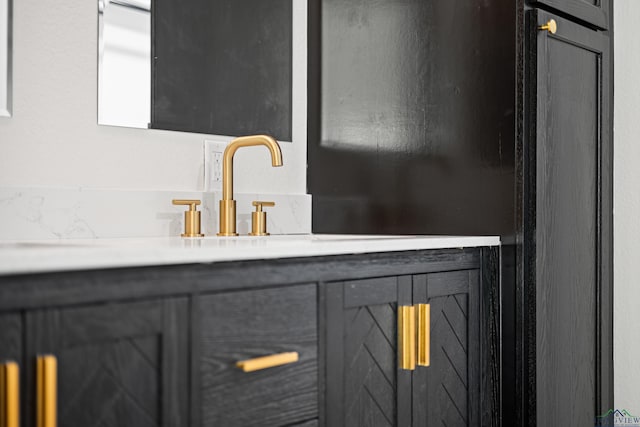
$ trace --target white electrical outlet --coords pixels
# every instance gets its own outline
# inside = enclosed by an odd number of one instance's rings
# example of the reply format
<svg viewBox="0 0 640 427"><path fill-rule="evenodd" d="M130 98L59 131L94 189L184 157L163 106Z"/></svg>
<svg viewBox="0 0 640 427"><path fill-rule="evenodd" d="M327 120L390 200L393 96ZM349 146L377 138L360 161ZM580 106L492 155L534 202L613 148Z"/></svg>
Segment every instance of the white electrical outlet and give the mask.
<svg viewBox="0 0 640 427"><path fill-rule="evenodd" d="M203 148L204 154L204 191L210 192L213 191L222 191L222 170L223 154L228 142L224 142L209 140L204 140Z"/></svg>

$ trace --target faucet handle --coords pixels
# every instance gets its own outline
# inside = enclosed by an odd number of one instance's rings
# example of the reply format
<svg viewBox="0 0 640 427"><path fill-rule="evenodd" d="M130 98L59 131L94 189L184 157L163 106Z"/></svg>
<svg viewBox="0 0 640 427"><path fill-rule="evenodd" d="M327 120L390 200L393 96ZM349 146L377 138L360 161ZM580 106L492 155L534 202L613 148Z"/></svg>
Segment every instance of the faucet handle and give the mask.
<svg viewBox="0 0 640 427"><path fill-rule="evenodd" d="M268 236L269 234L266 229L267 216L266 212L263 211L263 207L271 207L275 206L275 202L269 201L253 201L252 204L256 209L256 211L252 213L252 232L248 235L255 236Z"/></svg>
<svg viewBox="0 0 640 427"><path fill-rule="evenodd" d="M172 202L173 205L189 205L189 211L197 211L196 206L200 205L201 204L201 200L193 199L194 200L188 199L173 199Z"/></svg>
<svg viewBox="0 0 640 427"><path fill-rule="evenodd" d="M262 212L262 207L271 207L275 206L275 202L269 201L253 201L252 204L255 208L256 206L256 212Z"/></svg>
<svg viewBox="0 0 640 427"><path fill-rule="evenodd" d="M201 212L195 207L201 204L201 200L181 199L172 199L172 205L189 205L189 210L184 212L184 233L180 235L183 237L202 237L205 235L201 233Z"/></svg>

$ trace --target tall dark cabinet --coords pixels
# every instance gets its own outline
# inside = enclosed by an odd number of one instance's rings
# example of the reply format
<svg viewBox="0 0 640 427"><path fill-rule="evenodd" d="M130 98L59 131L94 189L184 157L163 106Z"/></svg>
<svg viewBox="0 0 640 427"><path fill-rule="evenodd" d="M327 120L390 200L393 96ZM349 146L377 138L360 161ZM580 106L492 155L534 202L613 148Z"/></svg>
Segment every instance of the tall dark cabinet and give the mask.
<svg viewBox="0 0 640 427"><path fill-rule="evenodd" d="M391 0L368 5L352 0L310 0L309 39L309 189L314 202L313 232L341 233L497 234L501 236L501 421L504 426L593 425L597 416L613 408L612 305L612 54L612 0L499 0L455 2L436 0L399 2Z"/></svg>
<svg viewBox="0 0 640 427"><path fill-rule="evenodd" d="M524 234L525 240L523 314L523 337L526 359L522 373L527 380L525 417L530 425L592 425L597 417L613 407L612 366L612 255L611 237L612 213L612 175L610 104L610 55L608 35L542 10L526 11L528 65L525 79L526 85L525 190ZM551 22L556 24L557 31L539 30Z"/></svg>

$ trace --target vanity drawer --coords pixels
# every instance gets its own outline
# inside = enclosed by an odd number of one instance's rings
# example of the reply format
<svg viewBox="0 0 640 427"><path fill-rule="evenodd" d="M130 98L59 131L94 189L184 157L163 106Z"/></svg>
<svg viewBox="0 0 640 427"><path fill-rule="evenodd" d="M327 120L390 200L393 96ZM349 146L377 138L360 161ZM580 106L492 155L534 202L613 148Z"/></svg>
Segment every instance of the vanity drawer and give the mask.
<svg viewBox="0 0 640 427"><path fill-rule="evenodd" d="M317 417L318 394L317 351L317 302L315 285L298 285L278 288L236 292L197 297L195 304L196 321L195 338L198 346L195 379L200 399L199 414L193 414L201 418L201 425L240 426L276 426L291 425ZM237 362L282 353L298 353L298 361L264 369L246 372L236 366Z"/></svg>

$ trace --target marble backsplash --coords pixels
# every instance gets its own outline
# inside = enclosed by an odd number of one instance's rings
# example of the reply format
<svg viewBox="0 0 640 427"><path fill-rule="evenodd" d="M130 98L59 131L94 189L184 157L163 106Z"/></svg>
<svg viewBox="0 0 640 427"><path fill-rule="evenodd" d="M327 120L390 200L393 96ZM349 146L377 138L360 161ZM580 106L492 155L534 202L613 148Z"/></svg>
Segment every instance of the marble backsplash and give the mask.
<svg viewBox="0 0 640 427"><path fill-rule="evenodd" d="M206 235L214 235L218 229L218 202L222 195L218 192L149 191L42 188L16 188L0 187L0 240L14 239L19 240L81 238L161 237L178 236L182 233L185 206L172 206L172 199L199 199L203 202L199 207L202 212L202 232ZM268 212L268 231L272 234L305 234L311 232L311 196L303 194L286 195L274 194L237 194L233 195L237 203L237 229L240 234L247 234L251 228L251 213L254 209L250 202L254 200L275 201L276 207L264 209Z"/></svg>

